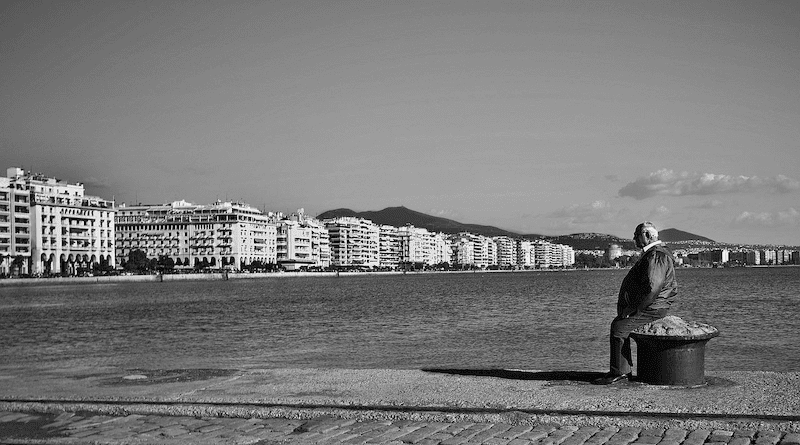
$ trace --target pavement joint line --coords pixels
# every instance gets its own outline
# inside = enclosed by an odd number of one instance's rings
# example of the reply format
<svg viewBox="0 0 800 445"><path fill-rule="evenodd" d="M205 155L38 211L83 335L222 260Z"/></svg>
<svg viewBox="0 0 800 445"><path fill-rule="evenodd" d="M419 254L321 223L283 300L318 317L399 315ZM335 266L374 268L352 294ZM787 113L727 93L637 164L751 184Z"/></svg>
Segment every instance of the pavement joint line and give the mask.
<svg viewBox="0 0 800 445"><path fill-rule="evenodd" d="M120 400L86 399L82 400L62 399L44 399L0 398L0 403L18 404L75 405L83 407L74 411L89 411L86 406L97 405L123 408L127 406L200 407L259 408L304 410L325 409L333 409L345 411L423 412L434 412L464 414L499 414L517 412L534 415L591 416L600 416L630 418L651 418L729 420L754 420L788 422L800 422L800 415L774 415L764 414L720 413L658 412L630 411L551 409L508 407L499 408L483 407L412 406L404 405L365 405L343 404L293 403L244 402L182 401Z"/></svg>

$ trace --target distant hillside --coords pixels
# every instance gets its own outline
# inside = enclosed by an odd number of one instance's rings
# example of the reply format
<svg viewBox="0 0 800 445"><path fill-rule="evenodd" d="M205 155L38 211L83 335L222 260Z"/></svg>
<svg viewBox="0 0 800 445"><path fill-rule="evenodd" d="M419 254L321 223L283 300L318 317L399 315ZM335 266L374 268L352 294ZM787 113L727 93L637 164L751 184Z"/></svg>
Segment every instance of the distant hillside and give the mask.
<svg viewBox="0 0 800 445"><path fill-rule="evenodd" d="M519 237L519 234L491 226L461 223L453 220L429 215L400 206L401 207L391 207L378 211L371 211L357 212L350 209L338 209L326 211L316 217L320 220L346 216L358 217L370 220L377 224L384 224L399 227L410 224L416 227L424 228L432 232L440 232L450 234L465 232L487 236L504 236Z"/></svg>
<svg viewBox="0 0 800 445"><path fill-rule="evenodd" d="M665 242L697 241L707 242L711 243L715 243L715 241L705 237L687 232L672 228L661 230L659 232L659 239Z"/></svg>
<svg viewBox="0 0 800 445"><path fill-rule="evenodd" d="M597 233L575 233L575 234L545 237L546 240L554 243L568 245L572 247L576 250L605 250L611 244L617 244L623 249L628 250L632 250L636 248L633 239L623 239L612 235Z"/></svg>
<svg viewBox="0 0 800 445"><path fill-rule="evenodd" d="M358 212L344 208L326 211L316 216L321 220L349 216L367 219L377 224L384 224L399 227L410 224L416 227L424 228L432 232L440 232L450 234L465 232L492 237L497 236L508 236L513 238L536 239L544 239L554 243L568 245L577 250L605 250L609 244L616 244L627 250L636 249L634 241L629 238L621 238L611 235L599 233L579 233L555 236L545 236L537 234L521 234L486 225L466 224L449 219L429 215L400 206L401 207L389 207L379 211L370 211ZM696 241L715 242L707 238L671 228L659 231L659 238L666 242Z"/></svg>

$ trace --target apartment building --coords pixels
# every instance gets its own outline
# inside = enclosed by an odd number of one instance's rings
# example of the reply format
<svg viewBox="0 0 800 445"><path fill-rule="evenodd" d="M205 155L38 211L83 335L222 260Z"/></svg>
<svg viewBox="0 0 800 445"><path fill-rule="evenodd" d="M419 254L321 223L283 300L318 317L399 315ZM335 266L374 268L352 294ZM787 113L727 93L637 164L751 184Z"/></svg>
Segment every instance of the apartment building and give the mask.
<svg viewBox="0 0 800 445"><path fill-rule="evenodd" d="M566 245L556 244L539 240L534 243L534 250L536 267L546 269L556 267L567 267L575 264L575 253L573 248Z"/></svg>
<svg viewBox="0 0 800 445"><path fill-rule="evenodd" d="M379 267L390 269L397 269L400 263L401 253L399 233L399 229L396 227L388 225L380 225L379 244Z"/></svg>
<svg viewBox="0 0 800 445"><path fill-rule="evenodd" d="M263 265L277 264L277 227L273 221L259 210L243 203L218 201L209 205L194 204L182 200L166 204L150 205L118 206L116 217L116 256L118 262L126 261L131 252L138 249L144 251L148 258L171 257L177 269L202 268L225 268L238 269L258 261Z"/></svg>
<svg viewBox="0 0 800 445"><path fill-rule="evenodd" d="M277 221L277 263L286 270L295 270L312 267L326 268L330 266L330 244L328 232L320 221L305 215L304 209L299 209L296 213Z"/></svg>
<svg viewBox="0 0 800 445"><path fill-rule="evenodd" d="M516 248L516 266L523 268L531 268L535 267L535 253L533 249L533 243L528 240L516 240L515 246Z"/></svg>
<svg viewBox="0 0 800 445"><path fill-rule="evenodd" d="M468 237L458 234L458 235L449 235L449 241L451 249L451 259L450 263L455 266L460 267L469 266L474 264L474 244Z"/></svg>
<svg viewBox="0 0 800 445"><path fill-rule="evenodd" d="M515 240L507 236L497 236L492 238L494 241L497 248L497 264L502 267L516 266L517 262L516 248L516 244Z"/></svg>
<svg viewBox="0 0 800 445"><path fill-rule="evenodd" d="M341 217L322 221L328 231L330 240L331 266L344 267L371 268L380 267L380 227L371 221L362 218L350 217Z"/></svg>
<svg viewBox="0 0 800 445"><path fill-rule="evenodd" d="M7 168L6 178L0 178L0 273L6 275L14 271L21 274L66 274L73 275L84 270L89 271L98 265L114 267L114 201L86 195L82 183L73 184L37 173L30 173L20 168Z"/></svg>
<svg viewBox="0 0 800 445"><path fill-rule="evenodd" d="M458 234L450 236L449 240L451 247L451 263L466 266L472 266L480 268L485 268L497 264L497 249L495 241L491 238L466 232L462 232Z"/></svg>
<svg viewBox="0 0 800 445"><path fill-rule="evenodd" d="M411 264L422 264L430 266L445 263L451 263L451 251L450 242L446 234L431 232L424 228L418 228L409 224L402 227L398 228L398 232L400 248L400 262Z"/></svg>

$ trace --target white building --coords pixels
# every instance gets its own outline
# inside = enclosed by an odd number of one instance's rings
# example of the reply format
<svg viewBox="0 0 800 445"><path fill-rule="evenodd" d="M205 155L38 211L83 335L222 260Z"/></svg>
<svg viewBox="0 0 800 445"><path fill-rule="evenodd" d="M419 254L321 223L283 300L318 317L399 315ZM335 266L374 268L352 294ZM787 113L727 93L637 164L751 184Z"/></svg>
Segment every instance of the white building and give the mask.
<svg viewBox="0 0 800 445"><path fill-rule="evenodd" d="M460 267L471 266L475 264L474 249L474 242L468 237L460 234L458 235L453 235L449 238L451 249L451 264Z"/></svg>
<svg viewBox="0 0 800 445"><path fill-rule="evenodd" d="M380 225L379 246L379 264L380 268L397 269L400 263L401 253L399 233L399 228L389 225Z"/></svg>
<svg viewBox="0 0 800 445"><path fill-rule="evenodd" d="M182 200L166 204L154 205L119 206L116 217L116 253L118 264L127 260L130 253L135 250L142 250L148 258L166 257L173 260L177 268L230 268L237 269L258 262L264 265L275 265L277 261L277 229L275 223L259 210L243 203L217 201L210 205L197 205Z"/></svg>
<svg viewBox="0 0 800 445"><path fill-rule="evenodd" d="M445 263L449 264L451 260L450 255L451 250L449 242L445 234L429 232L426 228L418 228L411 225L407 225L402 227L398 228L398 235L400 243L400 259L401 263L415 264L422 264L430 266Z"/></svg>
<svg viewBox="0 0 800 445"><path fill-rule="evenodd" d="M516 265L522 268L531 268L535 267L535 255L533 242L528 240L517 240L516 245L517 255L517 260Z"/></svg>
<svg viewBox="0 0 800 445"><path fill-rule="evenodd" d="M371 221L362 218L350 217L341 217L322 221L330 236L331 265L341 267L375 268L380 266L379 248L380 244L380 228Z"/></svg>
<svg viewBox="0 0 800 445"><path fill-rule="evenodd" d="M39 174L31 174L17 167L7 168L7 176L0 179L0 273L9 275L14 267L21 274L66 274L73 275L84 270L89 271L97 266L114 267L114 202L97 197L85 195L82 183L71 184L65 181Z"/></svg>
<svg viewBox="0 0 800 445"><path fill-rule="evenodd" d="M534 242L535 262L537 268L567 267L575 264L575 253L572 247L566 245L556 244L539 240Z"/></svg>
<svg viewBox="0 0 800 445"><path fill-rule="evenodd" d="M294 270L311 267L326 268L330 266L330 245L328 232L321 221L315 219L305 215L304 210L299 208L297 212L276 222L277 230L277 261L279 265L288 270Z"/></svg>
<svg viewBox="0 0 800 445"><path fill-rule="evenodd" d="M497 236L492 238L497 248L497 259L496 264L502 267L505 266L517 266L516 244L515 240L507 236Z"/></svg>
<svg viewBox="0 0 800 445"><path fill-rule="evenodd" d="M459 264L464 266L469 265L481 268L485 268L497 264L497 247L494 240L486 236L473 234L468 232L463 232L450 237L450 242L457 244L451 248L452 253L451 257L454 264Z"/></svg>

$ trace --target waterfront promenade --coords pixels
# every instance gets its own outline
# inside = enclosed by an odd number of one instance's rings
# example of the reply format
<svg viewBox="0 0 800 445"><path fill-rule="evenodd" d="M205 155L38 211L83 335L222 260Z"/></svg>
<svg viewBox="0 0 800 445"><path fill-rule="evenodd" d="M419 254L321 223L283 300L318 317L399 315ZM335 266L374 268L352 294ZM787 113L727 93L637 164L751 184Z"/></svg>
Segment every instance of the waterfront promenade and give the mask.
<svg viewBox="0 0 800 445"><path fill-rule="evenodd" d="M589 383L599 372L481 369L377 370L331 369L176 369L170 370L101 368L29 369L0 366L0 443L36 443L59 444L92 443L229 443L233 444L378 443L452 444L467 443L567 445L705 445L787 445L800 443L800 373L739 372L707 373L707 385L694 388L654 386L632 381L610 386L596 386Z"/></svg>

